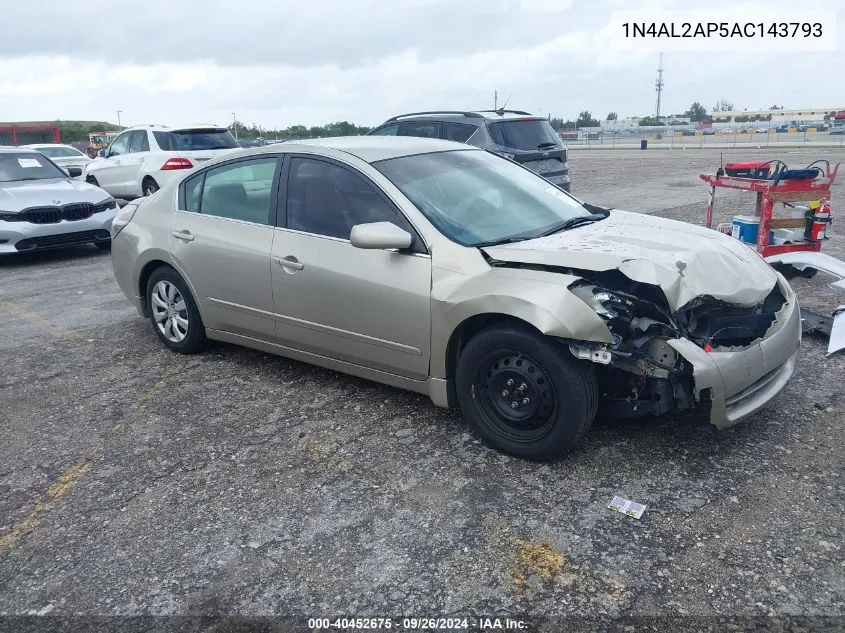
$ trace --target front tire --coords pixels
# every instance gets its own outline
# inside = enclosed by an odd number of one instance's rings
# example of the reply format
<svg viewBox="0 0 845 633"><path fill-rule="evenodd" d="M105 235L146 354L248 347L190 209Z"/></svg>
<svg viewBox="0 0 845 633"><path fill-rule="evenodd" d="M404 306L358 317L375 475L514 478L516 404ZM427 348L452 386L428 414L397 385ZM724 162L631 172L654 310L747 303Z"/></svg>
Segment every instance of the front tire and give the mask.
<svg viewBox="0 0 845 633"><path fill-rule="evenodd" d="M94 243L97 248L101 250L103 250L110 251L112 246L111 240L105 240L103 241L99 241Z"/></svg>
<svg viewBox="0 0 845 633"><path fill-rule="evenodd" d="M173 269L165 265L154 271L148 280L146 295L150 318L154 330L162 342L173 351L184 354L192 354L203 350L207 345L204 325L192 295L182 277Z"/></svg>
<svg viewBox="0 0 845 633"><path fill-rule="evenodd" d="M526 328L507 326L489 328L474 336L462 350L458 359L455 384L458 403L463 415L486 443L505 453L530 460L548 461L560 458L580 441L596 417L598 392L594 370L588 363L576 360L565 346Z"/></svg>

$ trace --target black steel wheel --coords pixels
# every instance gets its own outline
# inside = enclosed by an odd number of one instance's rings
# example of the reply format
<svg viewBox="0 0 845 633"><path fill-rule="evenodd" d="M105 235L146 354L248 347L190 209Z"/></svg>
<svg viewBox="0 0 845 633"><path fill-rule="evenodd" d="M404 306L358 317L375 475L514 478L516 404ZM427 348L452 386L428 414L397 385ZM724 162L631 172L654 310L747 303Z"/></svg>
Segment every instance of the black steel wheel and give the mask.
<svg viewBox="0 0 845 633"><path fill-rule="evenodd" d="M483 440L500 451L527 459L547 461L559 458L577 444L586 432L596 415L598 392L594 370L588 362L576 360L565 346L526 327L503 326L490 328L475 335L460 352L455 375L455 390L461 411Z"/></svg>

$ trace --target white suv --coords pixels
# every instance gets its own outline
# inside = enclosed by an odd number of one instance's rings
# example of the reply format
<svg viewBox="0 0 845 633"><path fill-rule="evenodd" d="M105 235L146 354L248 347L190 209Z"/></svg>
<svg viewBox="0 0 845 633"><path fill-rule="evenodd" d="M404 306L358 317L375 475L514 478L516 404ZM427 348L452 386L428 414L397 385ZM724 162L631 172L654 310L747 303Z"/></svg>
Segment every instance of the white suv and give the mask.
<svg viewBox="0 0 845 633"><path fill-rule="evenodd" d="M239 149L239 145L227 128L213 125L200 125L183 128L174 128L158 125L142 125L127 129L114 139L107 149L101 150L96 158L85 167L85 181L102 188L116 198L131 199L145 195L150 195L173 180L178 179L185 171L221 154Z"/></svg>

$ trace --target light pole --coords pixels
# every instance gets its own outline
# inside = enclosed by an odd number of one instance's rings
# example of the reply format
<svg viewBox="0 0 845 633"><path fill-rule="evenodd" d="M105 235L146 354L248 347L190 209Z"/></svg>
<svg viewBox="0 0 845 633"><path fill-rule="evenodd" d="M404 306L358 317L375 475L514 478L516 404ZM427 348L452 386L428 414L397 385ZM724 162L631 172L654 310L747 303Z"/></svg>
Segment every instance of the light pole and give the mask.
<svg viewBox="0 0 845 633"><path fill-rule="evenodd" d="M236 140L238 139L238 135L237 124L236 114L232 111L233 120L233 124L234 132Z"/></svg>
<svg viewBox="0 0 845 633"><path fill-rule="evenodd" d="M118 127L122 127L121 124L120 117L122 110L118 110L116 111L117 113Z"/></svg>

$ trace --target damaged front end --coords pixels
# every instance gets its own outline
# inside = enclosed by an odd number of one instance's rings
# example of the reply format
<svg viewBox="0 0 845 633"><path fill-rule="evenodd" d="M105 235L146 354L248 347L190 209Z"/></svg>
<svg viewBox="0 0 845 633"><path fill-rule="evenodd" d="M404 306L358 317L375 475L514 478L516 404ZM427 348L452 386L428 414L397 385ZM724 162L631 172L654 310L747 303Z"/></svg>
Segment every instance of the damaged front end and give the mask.
<svg viewBox="0 0 845 633"><path fill-rule="evenodd" d="M718 361L745 354L765 339L784 311L788 300L779 282L763 301L751 306L741 306L704 296L673 312L658 287L631 281L621 275L607 272L588 274L570 286L571 291L594 310L612 332L613 341L610 345L568 340L570 349L576 357L594 361L601 394L600 409L608 417L626 418L687 412L697 408L707 413L712 408L714 397L720 398L718 415L712 421L719 426L727 426L725 401L746 388L753 371L717 384L711 378L718 373ZM702 356L717 368L702 367ZM694 348L697 353L681 353Z"/></svg>

